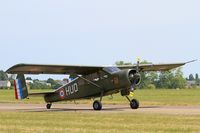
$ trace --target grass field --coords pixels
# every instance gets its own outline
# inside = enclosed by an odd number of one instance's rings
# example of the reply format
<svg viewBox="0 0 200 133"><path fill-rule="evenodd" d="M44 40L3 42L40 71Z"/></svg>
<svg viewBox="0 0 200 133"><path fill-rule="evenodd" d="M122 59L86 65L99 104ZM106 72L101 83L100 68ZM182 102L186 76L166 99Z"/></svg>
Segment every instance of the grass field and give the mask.
<svg viewBox="0 0 200 133"><path fill-rule="evenodd" d="M200 89L187 89L175 90L161 89L159 90L137 90L134 97L138 99L140 101L141 105L162 105L189 106L193 106L197 105L198 107L200 104ZM14 91L12 90L0 90L0 102L3 103L44 103L44 101L42 97L29 97L31 98L27 100L19 101L15 100L14 95ZM111 99L111 96L105 97L103 99L103 103L106 104L126 104L128 103L126 99L118 94L114 95L113 94L113 99ZM82 101L76 101L79 103L90 103L91 105L92 101L90 100L84 100ZM41 90L35 90L32 92L41 92ZM64 103L70 103L68 102L61 102ZM44 90L47 91L49 90Z"/></svg>
<svg viewBox="0 0 200 133"><path fill-rule="evenodd" d="M200 115L186 115L164 114L149 113L124 112L117 113L103 112L92 112L58 111L36 112L12 112L0 111L0 133L31 133L29 132L38 133L61 133L65 132L74 133L121 133L183 133L200 133ZM142 106L149 105L191 106L200 106L200 89L171 90L162 90L136 90L135 97L140 100ZM0 90L0 103L44 103L43 99L34 97L28 100L22 101L16 101L14 98L14 94L13 90ZM110 97L105 97L102 103L111 104L127 104L127 100L118 94L113 96L113 100L110 99ZM93 103L89 100L85 100L77 102L84 103ZM67 101L62 103L68 103Z"/></svg>
<svg viewBox="0 0 200 133"><path fill-rule="evenodd" d="M0 112L0 133L50 133L92 133L96 132L101 133L157 133L198 133L200 130L200 116L184 116L166 115L150 114L128 113L129 114L123 113L106 113L108 114L96 112L89 113L71 112L72 113L64 112L52 112L44 113L40 112L34 113L24 112L26 113L18 112L19 113L13 112L8 113L4 112Z"/></svg>

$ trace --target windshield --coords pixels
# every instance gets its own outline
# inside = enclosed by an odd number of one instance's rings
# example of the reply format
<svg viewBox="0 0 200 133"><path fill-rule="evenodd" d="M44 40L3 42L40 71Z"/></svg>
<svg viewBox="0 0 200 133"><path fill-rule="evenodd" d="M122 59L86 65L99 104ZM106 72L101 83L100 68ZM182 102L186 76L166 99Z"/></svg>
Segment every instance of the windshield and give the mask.
<svg viewBox="0 0 200 133"><path fill-rule="evenodd" d="M102 69L104 70L104 71L111 74L117 72L121 71L120 70L119 68L115 67L106 67Z"/></svg>

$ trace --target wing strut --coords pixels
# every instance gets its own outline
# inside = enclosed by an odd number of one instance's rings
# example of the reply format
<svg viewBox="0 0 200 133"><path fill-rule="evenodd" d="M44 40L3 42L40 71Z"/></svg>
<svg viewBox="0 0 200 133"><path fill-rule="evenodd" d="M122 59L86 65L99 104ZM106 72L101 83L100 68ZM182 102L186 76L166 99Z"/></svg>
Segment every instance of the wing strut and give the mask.
<svg viewBox="0 0 200 133"><path fill-rule="evenodd" d="M78 77L89 83L94 86L100 89L101 92L100 97L100 101L102 101L102 98L104 94L105 90L104 88L93 82L81 76L77 75L77 77Z"/></svg>
<svg viewBox="0 0 200 133"><path fill-rule="evenodd" d="M99 88L99 89L104 91L104 88L93 82L87 79L82 76L77 75L77 77L78 77L89 83L94 86L98 88Z"/></svg>

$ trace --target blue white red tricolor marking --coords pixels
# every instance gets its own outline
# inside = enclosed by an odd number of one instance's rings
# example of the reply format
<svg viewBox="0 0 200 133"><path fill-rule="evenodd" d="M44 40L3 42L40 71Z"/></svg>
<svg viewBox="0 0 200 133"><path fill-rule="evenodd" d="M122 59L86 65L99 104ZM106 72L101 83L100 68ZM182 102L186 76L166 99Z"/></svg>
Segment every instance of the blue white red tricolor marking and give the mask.
<svg viewBox="0 0 200 133"><path fill-rule="evenodd" d="M15 79L17 80L14 80L15 94L16 99L23 99L23 95L21 81L19 79Z"/></svg>
<svg viewBox="0 0 200 133"><path fill-rule="evenodd" d="M65 92L66 91L62 88L61 90L60 88L59 94L61 99L64 99L66 95Z"/></svg>

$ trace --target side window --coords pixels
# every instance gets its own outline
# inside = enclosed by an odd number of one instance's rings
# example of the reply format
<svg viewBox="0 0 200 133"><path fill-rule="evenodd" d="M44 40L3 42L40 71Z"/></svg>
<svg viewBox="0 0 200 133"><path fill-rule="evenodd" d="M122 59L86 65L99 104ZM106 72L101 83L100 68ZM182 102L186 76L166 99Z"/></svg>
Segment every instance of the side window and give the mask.
<svg viewBox="0 0 200 133"><path fill-rule="evenodd" d="M92 81L95 81L93 82L98 81L100 80L98 73L93 73L92 76Z"/></svg>
<svg viewBox="0 0 200 133"><path fill-rule="evenodd" d="M84 85L85 84L84 80L79 78L78 83L78 85Z"/></svg>
<svg viewBox="0 0 200 133"><path fill-rule="evenodd" d="M99 75L98 73L95 73L87 75L86 74L85 78L91 81L96 82L94 81L99 81L100 80Z"/></svg>
<svg viewBox="0 0 200 133"><path fill-rule="evenodd" d="M99 73L100 79L104 79L108 78L108 76L105 72L101 71Z"/></svg>
<svg viewBox="0 0 200 133"><path fill-rule="evenodd" d="M91 78L91 74L87 75L84 77L89 80L93 79Z"/></svg>
<svg viewBox="0 0 200 133"><path fill-rule="evenodd" d="M91 81L96 82L100 80L108 78L108 74L102 71L101 71L91 74L85 76L85 78ZM85 83L87 83L86 81Z"/></svg>

